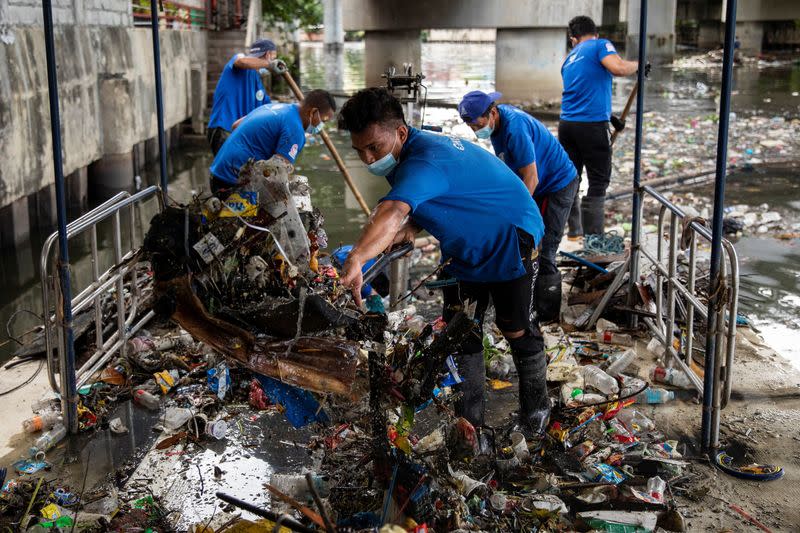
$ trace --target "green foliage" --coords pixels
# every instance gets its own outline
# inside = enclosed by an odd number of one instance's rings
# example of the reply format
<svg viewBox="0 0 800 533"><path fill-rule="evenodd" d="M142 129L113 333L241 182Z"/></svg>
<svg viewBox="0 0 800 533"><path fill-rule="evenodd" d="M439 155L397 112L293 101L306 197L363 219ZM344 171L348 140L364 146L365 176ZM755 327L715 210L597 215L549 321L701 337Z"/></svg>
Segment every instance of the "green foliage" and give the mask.
<svg viewBox="0 0 800 533"><path fill-rule="evenodd" d="M292 31L299 28L307 29L322 24L323 14L322 2L319 0L263 0L262 4L263 8L264 20L268 27L276 28L280 27L287 31Z"/></svg>

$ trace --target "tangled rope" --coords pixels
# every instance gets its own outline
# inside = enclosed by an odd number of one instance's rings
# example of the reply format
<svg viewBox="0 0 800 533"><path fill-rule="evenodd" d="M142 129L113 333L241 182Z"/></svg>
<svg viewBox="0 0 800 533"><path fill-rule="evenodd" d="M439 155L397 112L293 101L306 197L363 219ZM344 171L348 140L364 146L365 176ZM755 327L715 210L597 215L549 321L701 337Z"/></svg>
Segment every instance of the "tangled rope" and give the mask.
<svg viewBox="0 0 800 533"><path fill-rule="evenodd" d="M588 235L584 236L584 246L583 253L587 255L609 255L618 254L624 252L624 241L623 237L616 234L616 232L609 232L604 234Z"/></svg>

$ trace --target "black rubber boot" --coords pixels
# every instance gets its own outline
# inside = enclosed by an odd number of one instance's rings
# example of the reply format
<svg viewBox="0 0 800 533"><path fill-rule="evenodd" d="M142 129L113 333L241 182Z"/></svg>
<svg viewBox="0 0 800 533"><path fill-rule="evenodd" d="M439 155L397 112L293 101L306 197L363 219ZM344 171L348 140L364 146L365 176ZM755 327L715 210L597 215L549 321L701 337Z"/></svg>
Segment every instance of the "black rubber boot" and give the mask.
<svg viewBox="0 0 800 533"><path fill-rule="evenodd" d="M549 420L551 407L547 389L546 376L546 370L547 364L541 337L537 329L536 333L528 332L521 338L509 340L519 379L519 390L520 404L519 421L522 429L532 437L540 438L544 436Z"/></svg>
<svg viewBox="0 0 800 533"><path fill-rule="evenodd" d="M605 196L583 196L581 203L581 209L582 223L584 231L584 235L600 235L604 234L604 208Z"/></svg>
<svg viewBox="0 0 800 533"><path fill-rule="evenodd" d="M577 190L568 218L568 228L567 237L571 240L577 239L584 234L581 217L581 213L579 192Z"/></svg>
<svg viewBox="0 0 800 533"><path fill-rule="evenodd" d="M548 322L558 320L560 316L562 290L561 275L559 271L553 274L545 275L539 274L536 281L535 288L535 306L539 322Z"/></svg>
<svg viewBox="0 0 800 533"><path fill-rule="evenodd" d="M462 394L455 404L456 415L465 418L477 428L484 425L485 403L484 396L485 374L485 366L483 352L458 355L454 356L459 374L463 381L458 387L458 391Z"/></svg>

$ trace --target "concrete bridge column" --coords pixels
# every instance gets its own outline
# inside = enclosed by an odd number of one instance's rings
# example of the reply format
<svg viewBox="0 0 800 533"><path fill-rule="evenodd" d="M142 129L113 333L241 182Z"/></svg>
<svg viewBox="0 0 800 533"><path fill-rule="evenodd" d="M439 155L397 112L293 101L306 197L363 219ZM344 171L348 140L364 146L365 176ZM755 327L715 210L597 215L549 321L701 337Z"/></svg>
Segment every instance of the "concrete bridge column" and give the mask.
<svg viewBox="0 0 800 533"><path fill-rule="evenodd" d="M496 36L496 62L495 66L496 88L507 99L531 102L535 99L548 101L557 99L561 96L562 84L560 74L560 66L566 53L566 30L562 28L538 28L506 29L498 28Z"/></svg>
<svg viewBox="0 0 800 533"><path fill-rule="evenodd" d="M669 62L674 58L676 45L675 28L677 5L677 0L660 0L656 2L648 2L647 33L648 37L647 48L647 55L649 60L655 63ZM640 12L640 3L635 0L628 0L627 11L627 24L626 55L628 59L635 59L638 55L639 24Z"/></svg>
<svg viewBox="0 0 800 533"><path fill-rule="evenodd" d="M385 86L385 80L381 77L389 66L395 66L399 74L404 63L413 63L414 71L418 72L421 68L421 43L419 30L397 30L395 31L365 31L365 70L366 86Z"/></svg>
<svg viewBox="0 0 800 533"><path fill-rule="evenodd" d="M740 47L741 51L752 54L757 54L761 52L764 38L764 23L760 21L736 21L736 36L740 42ZM724 36L724 30L720 34Z"/></svg>

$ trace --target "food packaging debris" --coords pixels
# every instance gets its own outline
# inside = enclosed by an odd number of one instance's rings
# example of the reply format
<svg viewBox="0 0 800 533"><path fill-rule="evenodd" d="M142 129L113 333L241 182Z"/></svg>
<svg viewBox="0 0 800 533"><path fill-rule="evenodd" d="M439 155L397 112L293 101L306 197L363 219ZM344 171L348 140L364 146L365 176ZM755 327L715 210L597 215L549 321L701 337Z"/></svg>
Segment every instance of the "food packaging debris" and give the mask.
<svg viewBox="0 0 800 533"><path fill-rule="evenodd" d="M497 379L489 379L489 385L492 390L502 390L513 386L512 382L508 381L505 381Z"/></svg>
<svg viewBox="0 0 800 533"><path fill-rule="evenodd" d="M620 470L614 467L604 463L597 463L592 465L587 469L586 474L589 481L598 482L604 482L618 484L627 479L627 476Z"/></svg>
<svg viewBox="0 0 800 533"><path fill-rule="evenodd" d="M465 473L460 471L453 471L452 467L448 464L448 471L460 493L467 498L475 491L480 488L487 488L485 483L472 478Z"/></svg>
<svg viewBox="0 0 800 533"><path fill-rule="evenodd" d="M510 435L512 449L516 457L522 462L527 461L531 456L525 436L520 432L512 432Z"/></svg>
<svg viewBox="0 0 800 533"><path fill-rule="evenodd" d="M626 511L587 511L578 513L577 516L585 521L589 526L598 530L613 533L646 533L654 531L656 527L658 518L656 513L648 512Z"/></svg>
<svg viewBox="0 0 800 533"><path fill-rule="evenodd" d="M222 218L229 217L250 217L255 216L258 212L259 195L257 191L240 190L233 193L225 200L223 208L219 211L218 216Z"/></svg>
<svg viewBox="0 0 800 533"><path fill-rule="evenodd" d="M437 451L443 448L445 443L444 432L441 427L436 429L418 441L416 445L413 446L413 451L418 454L425 454Z"/></svg>
<svg viewBox="0 0 800 533"><path fill-rule="evenodd" d="M196 251L205 263L210 264L218 256L224 252L225 248L216 236L212 233L208 233L201 239L193 245L193 249Z"/></svg>
<svg viewBox="0 0 800 533"><path fill-rule="evenodd" d="M524 497L520 505L522 509L530 511L542 511L548 513L555 513L564 514L568 513L568 509L565 503L558 497L552 494L535 494Z"/></svg>

